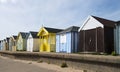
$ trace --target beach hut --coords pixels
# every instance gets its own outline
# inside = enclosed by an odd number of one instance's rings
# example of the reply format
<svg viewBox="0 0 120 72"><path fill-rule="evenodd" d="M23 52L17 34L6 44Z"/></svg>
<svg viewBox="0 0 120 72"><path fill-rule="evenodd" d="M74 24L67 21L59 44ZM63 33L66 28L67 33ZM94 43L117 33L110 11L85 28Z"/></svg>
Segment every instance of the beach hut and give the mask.
<svg viewBox="0 0 120 72"><path fill-rule="evenodd" d="M3 49L3 44L4 40L1 40L1 52Z"/></svg>
<svg viewBox="0 0 120 72"><path fill-rule="evenodd" d="M7 37L6 40L6 50L9 51L9 39L11 38Z"/></svg>
<svg viewBox="0 0 120 72"><path fill-rule="evenodd" d="M117 23L116 21L116 26L114 30L115 33L114 34L115 46L114 45L116 54L120 54L120 21L118 21Z"/></svg>
<svg viewBox="0 0 120 72"><path fill-rule="evenodd" d="M94 16L89 16L85 22L84 22L79 31L79 47L81 52L95 52L106 53L111 54L112 51L114 51L114 32L115 22L110 20Z"/></svg>
<svg viewBox="0 0 120 72"><path fill-rule="evenodd" d="M56 41L56 52L70 53L73 53L78 52L78 29L80 28L76 26L72 26L68 28L58 33L57 32Z"/></svg>
<svg viewBox="0 0 120 72"><path fill-rule="evenodd" d="M39 52L39 37L37 36L38 32L36 32L30 31L27 39L27 51L32 52Z"/></svg>
<svg viewBox="0 0 120 72"><path fill-rule="evenodd" d="M2 48L2 40L0 40L0 51Z"/></svg>
<svg viewBox="0 0 120 72"><path fill-rule="evenodd" d="M17 36L13 35L14 36L10 37L9 42L9 51L16 51L16 42Z"/></svg>
<svg viewBox="0 0 120 72"><path fill-rule="evenodd" d="M13 40L12 42L12 37L10 37L9 42L9 51L12 51L12 46Z"/></svg>
<svg viewBox="0 0 120 72"><path fill-rule="evenodd" d="M27 37L29 33L23 32L19 32L17 39L17 51L26 51L27 47Z"/></svg>
<svg viewBox="0 0 120 72"><path fill-rule="evenodd" d="M3 46L2 51L6 51L7 49L7 42L5 38L3 41Z"/></svg>
<svg viewBox="0 0 120 72"><path fill-rule="evenodd" d="M58 29L46 27L42 27L41 29L40 27L40 30L37 35L38 37L39 35L40 43L40 52L56 52L56 33L62 31L61 29Z"/></svg>

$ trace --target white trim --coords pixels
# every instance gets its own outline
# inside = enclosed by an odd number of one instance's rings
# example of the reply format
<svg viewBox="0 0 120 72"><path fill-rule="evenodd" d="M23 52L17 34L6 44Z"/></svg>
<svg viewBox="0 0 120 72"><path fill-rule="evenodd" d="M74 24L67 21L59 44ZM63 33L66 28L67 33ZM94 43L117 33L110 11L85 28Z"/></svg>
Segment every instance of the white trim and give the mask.
<svg viewBox="0 0 120 72"><path fill-rule="evenodd" d="M92 16L88 16L86 20L83 22L82 27L81 25L79 30L77 31L80 32L80 31L85 25L88 21L89 21L90 17L92 17Z"/></svg>
<svg viewBox="0 0 120 72"><path fill-rule="evenodd" d="M93 17L92 16L88 16L88 17L80 28L79 31L79 33L81 29L82 30L86 24L87 24L89 20L93 19L94 21L93 20L95 27L96 29L97 25L95 25L95 23L98 24L98 28L99 26L103 28L104 27L102 23L101 23ZM89 26L92 28L86 27L89 29L95 28L94 27L94 26ZM95 21L96 21L97 21L96 23ZM86 30L86 29L85 28L85 30Z"/></svg>

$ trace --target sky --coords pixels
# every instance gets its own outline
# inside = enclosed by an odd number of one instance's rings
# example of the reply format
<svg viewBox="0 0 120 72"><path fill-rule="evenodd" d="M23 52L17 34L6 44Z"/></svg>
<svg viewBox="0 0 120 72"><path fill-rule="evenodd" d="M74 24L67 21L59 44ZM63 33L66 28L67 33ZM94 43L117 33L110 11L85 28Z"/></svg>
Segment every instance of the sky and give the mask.
<svg viewBox="0 0 120 72"><path fill-rule="evenodd" d="M108 19L116 21L120 20L120 0L0 0L0 40L4 39L13 35L18 35L19 32L39 31L42 26L42 25L48 27L64 29L69 27L72 26L79 26L79 28L89 15L92 15Z"/></svg>

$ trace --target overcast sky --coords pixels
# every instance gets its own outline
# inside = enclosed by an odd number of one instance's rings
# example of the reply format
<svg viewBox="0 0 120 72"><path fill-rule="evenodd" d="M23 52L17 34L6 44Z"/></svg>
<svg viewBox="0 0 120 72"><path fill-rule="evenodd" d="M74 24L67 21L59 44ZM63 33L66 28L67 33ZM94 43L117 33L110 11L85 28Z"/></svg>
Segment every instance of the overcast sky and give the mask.
<svg viewBox="0 0 120 72"><path fill-rule="evenodd" d="M93 15L109 19L117 21L120 20L120 0L0 0L0 39L4 39L5 38L13 35L17 35L18 33L19 32L38 31L42 25L49 27L57 28L61 28L63 29L74 25L75 26L81 26L81 25L86 18L90 15Z"/></svg>

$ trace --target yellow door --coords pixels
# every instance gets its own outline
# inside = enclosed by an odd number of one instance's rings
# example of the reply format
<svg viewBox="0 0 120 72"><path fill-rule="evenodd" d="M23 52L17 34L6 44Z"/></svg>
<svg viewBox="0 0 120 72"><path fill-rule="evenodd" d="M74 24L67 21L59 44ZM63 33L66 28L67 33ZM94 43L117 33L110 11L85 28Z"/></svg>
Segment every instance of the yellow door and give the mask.
<svg viewBox="0 0 120 72"><path fill-rule="evenodd" d="M48 36L43 36L42 35L41 40L40 52L50 52L48 41Z"/></svg>

